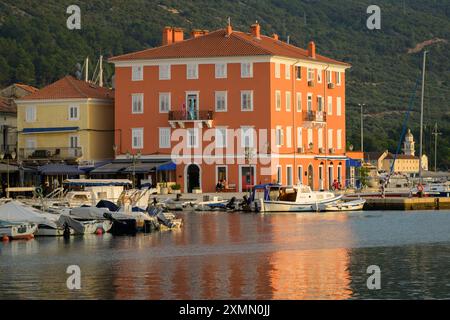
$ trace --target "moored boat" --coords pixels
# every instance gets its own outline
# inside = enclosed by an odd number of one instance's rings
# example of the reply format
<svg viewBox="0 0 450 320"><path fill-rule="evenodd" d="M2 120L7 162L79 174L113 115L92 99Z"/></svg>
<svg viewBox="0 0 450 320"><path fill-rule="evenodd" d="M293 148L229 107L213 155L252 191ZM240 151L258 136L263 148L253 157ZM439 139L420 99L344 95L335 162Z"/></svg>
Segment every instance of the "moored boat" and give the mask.
<svg viewBox="0 0 450 320"><path fill-rule="evenodd" d="M358 200L347 201L339 200L335 202L323 204L316 205L315 207L316 211L331 211L335 212L344 211L358 211L362 210L366 201L365 199L356 199Z"/></svg>
<svg viewBox="0 0 450 320"><path fill-rule="evenodd" d="M7 238L13 240L21 240L19 239L29 240L33 238L37 230L37 225L28 223L15 223L4 221L0 221L0 240Z"/></svg>
<svg viewBox="0 0 450 320"><path fill-rule="evenodd" d="M332 203L342 198L342 195L336 195L332 192L312 191L310 187L305 185L288 186L284 186L277 184L264 184L255 186L252 191L252 194L249 200L251 204L250 207L259 212L286 212L290 213L301 212L310 212L315 211L317 205L322 204Z"/></svg>

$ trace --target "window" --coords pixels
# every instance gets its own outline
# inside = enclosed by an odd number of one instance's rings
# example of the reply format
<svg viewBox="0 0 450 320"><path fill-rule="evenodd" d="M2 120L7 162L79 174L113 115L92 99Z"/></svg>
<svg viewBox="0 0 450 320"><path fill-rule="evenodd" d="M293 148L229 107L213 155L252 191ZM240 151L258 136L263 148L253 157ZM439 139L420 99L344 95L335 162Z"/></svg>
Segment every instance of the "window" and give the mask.
<svg viewBox="0 0 450 320"><path fill-rule="evenodd" d="M298 182L299 184L303 184L303 168L302 166L298 166L297 169L297 176Z"/></svg>
<svg viewBox="0 0 450 320"><path fill-rule="evenodd" d="M69 106L69 120L79 120L79 106Z"/></svg>
<svg viewBox="0 0 450 320"><path fill-rule="evenodd" d="M336 148L338 149L342 149L342 130L340 129L338 129L336 133L337 137L336 135L337 140L336 144L337 144Z"/></svg>
<svg viewBox="0 0 450 320"><path fill-rule="evenodd" d="M317 70L317 79L318 83L322 83L322 70Z"/></svg>
<svg viewBox="0 0 450 320"><path fill-rule="evenodd" d="M297 127L297 147L302 147L303 145L302 128L303 127Z"/></svg>
<svg viewBox="0 0 450 320"><path fill-rule="evenodd" d="M276 92L275 90L275 96L276 102L275 100L276 111L280 111L281 109L281 93L278 89Z"/></svg>
<svg viewBox="0 0 450 320"><path fill-rule="evenodd" d="M287 112L291 111L291 92L287 91L285 94L286 110Z"/></svg>
<svg viewBox="0 0 450 320"><path fill-rule="evenodd" d="M132 148L135 149L142 149L143 147L144 142L143 141L143 133L144 129L142 128L133 128L132 131Z"/></svg>
<svg viewBox="0 0 450 320"><path fill-rule="evenodd" d="M326 78L327 84L333 83L332 82L332 75L331 71L327 70L326 73Z"/></svg>
<svg viewBox="0 0 450 320"><path fill-rule="evenodd" d="M289 65L285 65L285 77L286 79L290 79L291 75L291 66Z"/></svg>
<svg viewBox="0 0 450 320"><path fill-rule="evenodd" d="M333 129L328 129L328 148L333 148Z"/></svg>
<svg viewBox="0 0 450 320"><path fill-rule="evenodd" d="M133 66L132 69L132 81L139 81L143 80L143 66L139 65L140 66Z"/></svg>
<svg viewBox="0 0 450 320"><path fill-rule="evenodd" d="M296 74L296 78L297 80L301 80L302 78L302 67L300 66L296 66L295 69Z"/></svg>
<svg viewBox="0 0 450 320"><path fill-rule="evenodd" d="M342 112L342 101L341 97L337 97L337 102L336 100L337 107L336 114L337 116L341 116Z"/></svg>
<svg viewBox="0 0 450 320"><path fill-rule="evenodd" d="M241 63L241 78L252 78L253 76L253 67L252 63L248 62L244 63Z"/></svg>
<svg viewBox="0 0 450 320"><path fill-rule="evenodd" d="M241 127L241 147L244 148L249 147L247 148L252 148L254 145L253 139L254 135L254 131L253 127Z"/></svg>
<svg viewBox="0 0 450 320"><path fill-rule="evenodd" d="M170 111L171 99L171 94L169 93L159 93L159 112L162 113L167 113Z"/></svg>
<svg viewBox="0 0 450 320"><path fill-rule="evenodd" d="M301 92L297 92L296 95L296 108L297 112L301 112L302 110L302 94Z"/></svg>
<svg viewBox="0 0 450 320"><path fill-rule="evenodd" d="M328 115L332 115L332 97L330 96L326 99L328 99L328 108L327 113Z"/></svg>
<svg viewBox="0 0 450 320"><path fill-rule="evenodd" d="M317 108L319 112L322 112L323 110L323 97L321 96L317 96Z"/></svg>
<svg viewBox="0 0 450 320"><path fill-rule="evenodd" d="M32 122L36 121L36 106L27 106L26 109L26 113L25 118L26 116L26 122Z"/></svg>
<svg viewBox="0 0 450 320"><path fill-rule="evenodd" d="M308 94L307 101L307 110L308 112L312 111L312 94Z"/></svg>
<svg viewBox="0 0 450 320"><path fill-rule="evenodd" d="M187 79L198 79L198 64L188 64L187 67Z"/></svg>
<svg viewBox="0 0 450 320"><path fill-rule="evenodd" d="M219 63L215 64L215 78L221 79L222 78L227 78L227 64L225 63Z"/></svg>
<svg viewBox="0 0 450 320"><path fill-rule="evenodd" d="M292 127L288 126L287 128L286 126L286 147L291 148L292 146Z"/></svg>
<svg viewBox="0 0 450 320"><path fill-rule="evenodd" d="M227 111L227 91L216 91L215 94L215 111L218 112L223 112Z"/></svg>
<svg viewBox="0 0 450 320"><path fill-rule="evenodd" d="M77 136L70 136L69 139L69 155L72 157L77 157L75 158L81 157L81 153L79 147L79 137Z"/></svg>
<svg viewBox="0 0 450 320"><path fill-rule="evenodd" d="M307 80L309 81L313 81L314 79L314 69L310 68L308 68L307 73L308 71L307 76Z"/></svg>
<svg viewBox="0 0 450 320"><path fill-rule="evenodd" d="M36 140L33 138L29 139L26 139L26 148L30 150L28 151L34 151L35 148L36 150L37 145Z"/></svg>
<svg viewBox="0 0 450 320"><path fill-rule="evenodd" d="M281 166L277 166L277 182L278 184L282 184L282 168Z"/></svg>
<svg viewBox="0 0 450 320"><path fill-rule="evenodd" d="M78 141L79 143L79 137L77 136L70 136L69 139L69 147L72 148L78 148L79 144Z"/></svg>
<svg viewBox="0 0 450 320"><path fill-rule="evenodd" d="M132 94L132 113L135 114L139 114L143 113L143 94Z"/></svg>
<svg viewBox="0 0 450 320"><path fill-rule="evenodd" d="M322 128L318 128L318 148L323 148L323 130Z"/></svg>
<svg viewBox="0 0 450 320"><path fill-rule="evenodd" d="M215 135L215 140L216 148L223 148L227 147L227 129L225 128L216 128Z"/></svg>
<svg viewBox="0 0 450 320"><path fill-rule="evenodd" d="M279 147L283 145L284 135L283 130L281 126L277 126L276 129L276 145Z"/></svg>
<svg viewBox="0 0 450 320"><path fill-rule="evenodd" d="M308 149L313 142L313 133L312 128L308 128L307 135Z"/></svg>
<svg viewBox="0 0 450 320"><path fill-rule="evenodd" d="M241 91L241 111L253 111L253 91Z"/></svg>
<svg viewBox="0 0 450 320"><path fill-rule="evenodd" d="M169 128L159 128L159 148L170 148L171 146L170 135L171 137L171 129Z"/></svg>
<svg viewBox="0 0 450 320"><path fill-rule="evenodd" d="M286 183L288 186L292 186L293 184L293 173L292 166L286 166Z"/></svg>
<svg viewBox="0 0 450 320"><path fill-rule="evenodd" d="M198 146L198 129L196 128L191 128L187 129L187 147L190 148L197 148Z"/></svg>
<svg viewBox="0 0 450 320"><path fill-rule="evenodd" d="M171 69L170 65L166 64L163 64L159 66L159 80L170 80L171 76Z"/></svg>
<svg viewBox="0 0 450 320"><path fill-rule="evenodd" d="M336 72L335 74L336 78L336 85L340 86L341 84L341 74L340 72Z"/></svg>
<svg viewBox="0 0 450 320"><path fill-rule="evenodd" d="M275 63L275 78L280 78L280 63Z"/></svg>

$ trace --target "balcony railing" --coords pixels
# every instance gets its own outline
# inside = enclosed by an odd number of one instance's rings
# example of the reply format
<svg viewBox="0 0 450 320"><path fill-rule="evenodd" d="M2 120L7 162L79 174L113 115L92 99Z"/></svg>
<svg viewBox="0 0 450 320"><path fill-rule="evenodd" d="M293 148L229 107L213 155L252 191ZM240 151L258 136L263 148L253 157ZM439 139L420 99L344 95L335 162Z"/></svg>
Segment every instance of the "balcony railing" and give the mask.
<svg viewBox="0 0 450 320"><path fill-rule="evenodd" d="M73 148L69 147L55 148L43 147L38 148L20 148L19 151L18 158L24 160L40 160L44 159L55 160L62 160L77 159L82 157L82 148L80 147Z"/></svg>
<svg viewBox="0 0 450 320"><path fill-rule="evenodd" d="M304 121L315 122L326 122L326 114L325 112L317 111L307 111L304 115Z"/></svg>
<svg viewBox="0 0 450 320"><path fill-rule="evenodd" d="M214 115L214 112L212 111L197 110L192 112L186 111L170 111L168 117L169 122L170 122L173 128L178 123L180 127L184 128L184 124L187 122L200 121L205 124L211 128Z"/></svg>
<svg viewBox="0 0 450 320"><path fill-rule="evenodd" d="M188 121L209 120L213 120L213 111L208 111L198 110L196 111L191 112L181 111L170 111L169 114L169 121Z"/></svg>

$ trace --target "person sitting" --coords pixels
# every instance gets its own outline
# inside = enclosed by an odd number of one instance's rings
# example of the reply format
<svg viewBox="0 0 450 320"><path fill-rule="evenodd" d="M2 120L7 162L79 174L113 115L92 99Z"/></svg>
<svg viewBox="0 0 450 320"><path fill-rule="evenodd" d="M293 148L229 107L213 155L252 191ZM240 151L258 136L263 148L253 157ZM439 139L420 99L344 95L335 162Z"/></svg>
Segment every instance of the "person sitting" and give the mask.
<svg viewBox="0 0 450 320"><path fill-rule="evenodd" d="M216 192L220 192L224 189L223 188L222 180L218 180L220 181L216 184Z"/></svg>

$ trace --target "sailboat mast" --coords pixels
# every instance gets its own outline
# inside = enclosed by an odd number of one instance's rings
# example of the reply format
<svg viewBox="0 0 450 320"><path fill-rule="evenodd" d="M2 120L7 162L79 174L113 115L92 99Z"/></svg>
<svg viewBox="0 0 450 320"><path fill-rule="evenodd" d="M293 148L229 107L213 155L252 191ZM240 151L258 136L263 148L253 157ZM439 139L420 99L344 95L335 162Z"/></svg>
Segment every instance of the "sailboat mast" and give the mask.
<svg viewBox="0 0 450 320"><path fill-rule="evenodd" d="M420 124L420 137L419 158L419 180L421 184L422 182L422 165L423 145L423 119L424 99L424 93L425 77L426 59L427 51L424 51L423 58L422 82L421 103Z"/></svg>

